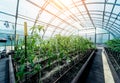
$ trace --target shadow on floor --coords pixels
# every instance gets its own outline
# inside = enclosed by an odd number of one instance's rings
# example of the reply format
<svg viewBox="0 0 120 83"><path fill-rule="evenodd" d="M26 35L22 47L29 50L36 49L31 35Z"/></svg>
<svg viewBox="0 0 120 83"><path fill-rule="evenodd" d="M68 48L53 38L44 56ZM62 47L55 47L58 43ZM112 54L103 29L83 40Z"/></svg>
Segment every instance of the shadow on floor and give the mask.
<svg viewBox="0 0 120 83"><path fill-rule="evenodd" d="M86 82L84 83L105 83L104 77L104 73L103 70L104 72L103 67L102 54L102 49L98 49L98 51L97 51L91 66L90 71L88 74L87 79L86 77Z"/></svg>

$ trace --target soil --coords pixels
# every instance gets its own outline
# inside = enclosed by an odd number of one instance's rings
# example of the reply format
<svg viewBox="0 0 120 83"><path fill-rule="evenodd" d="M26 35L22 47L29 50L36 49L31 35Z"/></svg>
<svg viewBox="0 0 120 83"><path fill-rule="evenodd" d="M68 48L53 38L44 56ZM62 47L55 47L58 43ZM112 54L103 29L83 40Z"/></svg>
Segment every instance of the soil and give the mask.
<svg viewBox="0 0 120 83"><path fill-rule="evenodd" d="M120 53L115 52L108 48L105 48L106 51L110 60L112 64L115 69L115 71L116 71L119 78L120 78L120 59L119 61L120 57L119 58L120 54Z"/></svg>
<svg viewBox="0 0 120 83"><path fill-rule="evenodd" d="M46 59L40 62L35 63L37 64L38 63L42 64L42 68L41 71L31 76L30 77L28 83L38 83L39 77L38 79L39 75L40 72L41 76L41 79L40 77L41 83L52 83L56 81L56 83L70 83L74 77L75 77L78 72L89 56L92 51L91 49L87 51L86 51L84 55L81 55L80 52L70 52L72 53L68 55L72 57L69 58L71 58L71 62L66 62L66 59L58 60L55 59L51 57L51 58L53 62L50 66L47 66L48 59ZM59 77L59 81L58 79ZM67 71L69 72L66 72Z"/></svg>
<svg viewBox="0 0 120 83"><path fill-rule="evenodd" d="M76 58L73 58L75 59L68 64L64 64L66 65L59 67L58 71L56 71L52 73L50 71L51 75L50 76L49 72L45 73L49 75L47 78L43 79L42 80L43 83L54 83L52 82L59 83L70 83L72 80L76 75L82 66L85 62L89 56L91 52L90 50L88 54L87 52L87 54L84 58L83 56L82 59L79 59L77 58L81 56L77 56ZM65 74L64 73L69 69L69 71ZM63 76L61 78L58 77ZM63 73L64 75L62 76ZM57 79L59 78L59 80Z"/></svg>

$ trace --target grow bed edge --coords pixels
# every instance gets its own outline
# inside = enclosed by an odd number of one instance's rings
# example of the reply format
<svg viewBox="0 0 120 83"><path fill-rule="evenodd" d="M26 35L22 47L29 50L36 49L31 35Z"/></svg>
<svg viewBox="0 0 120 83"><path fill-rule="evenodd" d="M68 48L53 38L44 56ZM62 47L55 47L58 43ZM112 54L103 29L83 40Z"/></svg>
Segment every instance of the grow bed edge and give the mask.
<svg viewBox="0 0 120 83"><path fill-rule="evenodd" d="M114 81L116 82L114 83L120 83L120 80L113 66L111 62L105 49L104 47L104 51L105 55L107 58L108 63L113 76Z"/></svg>
<svg viewBox="0 0 120 83"><path fill-rule="evenodd" d="M95 54L94 54L95 53L95 50L90 54L90 56L88 57L87 61L83 65L79 71L78 73L72 81L71 83L79 83L85 81L85 78L86 78L86 73L88 73L88 70L87 69L89 69L89 68L86 68L90 66L89 64L90 64L90 62L92 62L93 58L94 58ZM86 70L87 70L87 71Z"/></svg>

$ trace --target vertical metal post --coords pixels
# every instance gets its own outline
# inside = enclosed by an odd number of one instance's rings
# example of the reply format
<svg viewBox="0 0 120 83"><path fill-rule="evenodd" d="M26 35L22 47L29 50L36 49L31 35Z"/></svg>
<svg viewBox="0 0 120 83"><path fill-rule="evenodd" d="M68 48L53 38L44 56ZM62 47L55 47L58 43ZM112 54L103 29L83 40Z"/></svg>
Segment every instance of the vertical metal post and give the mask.
<svg viewBox="0 0 120 83"><path fill-rule="evenodd" d="M11 34L10 38L11 44L11 51L12 49L12 40L13 38Z"/></svg>
<svg viewBox="0 0 120 83"><path fill-rule="evenodd" d="M18 40L19 36L20 35L16 34L16 44L18 47Z"/></svg>
<svg viewBox="0 0 120 83"><path fill-rule="evenodd" d="M12 39L11 41L11 51L12 49Z"/></svg>
<svg viewBox="0 0 120 83"><path fill-rule="evenodd" d="M95 47L96 45L96 36L97 38L96 33L96 27L95 30Z"/></svg>
<svg viewBox="0 0 120 83"><path fill-rule="evenodd" d="M108 40L110 40L110 32L109 30L108 36Z"/></svg>
<svg viewBox="0 0 120 83"><path fill-rule="evenodd" d="M14 36L15 38L13 38L16 39L16 31L17 24L18 12L19 4L19 0L17 0L16 12L15 21L15 31ZM16 40L15 40L14 45L14 50L16 50Z"/></svg>
<svg viewBox="0 0 120 83"><path fill-rule="evenodd" d="M101 36L101 44L103 44L103 35L105 34L101 34L102 38Z"/></svg>

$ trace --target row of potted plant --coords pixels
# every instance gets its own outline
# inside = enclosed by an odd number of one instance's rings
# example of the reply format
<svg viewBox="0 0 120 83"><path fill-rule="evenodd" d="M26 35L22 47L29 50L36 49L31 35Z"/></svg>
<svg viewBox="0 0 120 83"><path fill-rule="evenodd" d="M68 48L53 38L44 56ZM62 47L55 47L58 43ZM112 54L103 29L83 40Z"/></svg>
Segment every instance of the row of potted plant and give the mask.
<svg viewBox="0 0 120 83"><path fill-rule="evenodd" d="M109 48L114 51L116 52L120 52L120 39L113 39L108 41L107 40L106 44L108 47Z"/></svg>
<svg viewBox="0 0 120 83"><path fill-rule="evenodd" d="M27 76L28 77L34 74L39 72L44 68L47 66L48 67L49 67L54 63L52 62L57 61L59 62L63 60L64 60L64 62L68 63L72 61L72 59L71 57L73 53L78 52L83 53L87 50L93 48L94 48L94 46L92 42L87 39L84 38L79 36L62 36L59 34L52 38L44 39L42 39L36 31L37 28L34 28L35 30L33 34L33 35L27 37L27 59L25 55L25 50L24 39L19 40L21 41L17 47L16 54L15 52L14 58L16 74L17 82L21 82L25 81L25 77ZM38 78L39 80L37 81L40 81L40 76L42 75L39 75ZM39 25L40 29L38 30L41 30L41 28Z"/></svg>
<svg viewBox="0 0 120 83"><path fill-rule="evenodd" d="M120 74L119 76L120 70L120 39L113 39L106 42L107 47L105 47L105 50L114 68L117 73L117 74L120 79Z"/></svg>

